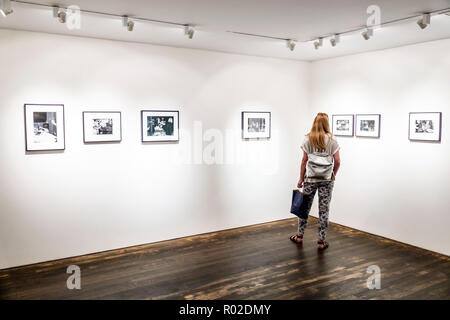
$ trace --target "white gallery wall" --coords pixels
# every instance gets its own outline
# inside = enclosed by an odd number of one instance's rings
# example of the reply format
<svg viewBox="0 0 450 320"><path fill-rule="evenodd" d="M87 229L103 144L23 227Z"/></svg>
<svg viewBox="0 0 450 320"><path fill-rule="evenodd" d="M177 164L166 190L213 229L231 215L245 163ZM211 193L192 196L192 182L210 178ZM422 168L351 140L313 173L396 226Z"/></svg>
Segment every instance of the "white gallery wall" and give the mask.
<svg viewBox="0 0 450 320"><path fill-rule="evenodd" d="M177 48L6 30L0 30L0 153L0 269L72 256L187 236L292 217L289 213L291 191L298 179L301 142L317 112L338 113L382 113L381 139L339 138L342 149L342 168L336 184L330 217L331 221L446 254L450 253L450 237L446 229L449 224L449 174L448 120L450 71L450 40L446 40L310 63ZM66 148L65 152L25 153L23 103L61 103L65 105L66 131ZM140 111L145 110L180 110L180 143L141 144ZM122 111L123 139L121 143L87 145L83 143L82 111ZM408 142L408 115L409 111L443 111L443 131L441 144ZM266 141L242 141L241 136L241 111L272 111L272 138Z"/></svg>
<svg viewBox="0 0 450 320"><path fill-rule="evenodd" d="M335 185L330 220L334 222L424 248L450 255L450 234L448 230L450 223L450 139L449 115L450 111L450 39L390 49L315 62L312 66L311 100L309 121L312 121L314 113L325 112L331 114L381 114L381 139L340 137L342 166ZM408 140L408 122L409 112L442 112L442 143L414 142Z"/></svg>
<svg viewBox="0 0 450 320"><path fill-rule="evenodd" d="M0 268L4 268L237 227L281 219L289 217L290 192L298 176L299 147L307 113L309 86L310 63L157 46L25 32L0 30L0 153ZM25 154L24 135L24 103L65 104L66 152ZM123 120L123 139L121 144L83 144L82 111L121 111ZM144 110L180 110L180 143L141 144L140 111ZM242 141L241 136L241 111L272 111L272 138L267 141Z"/></svg>

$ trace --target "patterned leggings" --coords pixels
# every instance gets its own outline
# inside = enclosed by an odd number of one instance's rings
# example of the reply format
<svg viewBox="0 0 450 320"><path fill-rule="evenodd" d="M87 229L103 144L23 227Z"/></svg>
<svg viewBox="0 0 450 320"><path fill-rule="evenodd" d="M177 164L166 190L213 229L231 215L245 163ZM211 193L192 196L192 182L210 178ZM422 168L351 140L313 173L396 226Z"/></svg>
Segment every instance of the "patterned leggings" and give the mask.
<svg viewBox="0 0 450 320"><path fill-rule="evenodd" d="M328 226L329 209L334 185L334 181L326 181L322 182L311 183L305 182L304 185L304 193L309 194L314 198L317 189L318 189L319 199L319 217L318 238L321 240L325 240L327 232ZM308 214L305 219L299 217L298 230L298 234L304 234L305 228L306 228L309 214L313 201L309 201L309 206L307 210Z"/></svg>

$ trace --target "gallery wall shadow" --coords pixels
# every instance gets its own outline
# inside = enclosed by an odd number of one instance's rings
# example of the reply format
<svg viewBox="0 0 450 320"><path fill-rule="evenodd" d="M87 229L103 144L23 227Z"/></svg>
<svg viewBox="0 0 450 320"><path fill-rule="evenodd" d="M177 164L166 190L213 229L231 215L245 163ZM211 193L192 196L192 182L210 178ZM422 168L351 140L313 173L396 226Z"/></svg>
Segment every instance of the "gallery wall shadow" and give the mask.
<svg viewBox="0 0 450 320"><path fill-rule="evenodd" d="M47 151L25 151L25 155L31 155L29 156L36 155L55 154L61 154L65 152L65 150L51 150Z"/></svg>
<svg viewBox="0 0 450 320"><path fill-rule="evenodd" d="M179 141L166 141L144 142L141 141L141 144L144 145L172 145L179 144Z"/></svg>
<svg viewBox="0 0 450 320"><path fill-rule="evenodd" d="M425 144L441 144L442 140L441 138L441 141L429 141L413 140L408 140L412 143Z"/></svg>
<svg viewBox="0 0 450 320"><path fill-rule="evenodd" d="M104 145L102 144L108 145L121 144L121 141L110 141L106 142L107 141L103 142L86 142L82 143L86 146L93 145Z"/></svg>
<svg viewBox="0 0 450 320"><path fill-rule="evenodd" d="M270 138L243 138L241 139L245 142L250 142L265 141L270 141Z"/></svg>
<svg viewBox="0 0 450 320"><path fill-rule="evenodd" d="M355 138L360 139L374 140L378 140L382 138L380 137L367 137L359 136L355 136Z"/></svg>

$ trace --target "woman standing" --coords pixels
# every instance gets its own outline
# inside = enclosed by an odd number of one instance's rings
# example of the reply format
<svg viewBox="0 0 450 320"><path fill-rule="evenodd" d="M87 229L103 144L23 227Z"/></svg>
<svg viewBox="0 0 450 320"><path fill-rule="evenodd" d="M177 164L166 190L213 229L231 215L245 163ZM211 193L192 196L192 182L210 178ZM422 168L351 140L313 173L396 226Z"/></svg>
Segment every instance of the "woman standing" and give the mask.
<svg viewBox="0 0 450 320"><path fill-rule="evenodd" d="M319 194L319 216L318 249L322 250L328 248L329 244L325 240L327 234L329 210L335 178L340 166L339 144L332 134L330 130L328 115L324 113L319 113L315 119L311 131L306 137L302 145L303 155L303 159L301 165L300 178L298 184L298 188L303 187L304 193L310 195L312 198L304 218L299 218L298 227L298 234L291 236L290 239L301 245L313 199L317 189Z"/></svg>

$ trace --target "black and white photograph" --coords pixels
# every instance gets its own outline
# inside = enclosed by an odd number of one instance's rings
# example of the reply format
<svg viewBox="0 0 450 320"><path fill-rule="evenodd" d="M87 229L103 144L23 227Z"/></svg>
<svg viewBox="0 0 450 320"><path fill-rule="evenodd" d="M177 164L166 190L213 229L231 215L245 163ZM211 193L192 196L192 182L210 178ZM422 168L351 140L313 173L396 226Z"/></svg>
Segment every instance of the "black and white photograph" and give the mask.
<svg viewBox="0 0 450 320"><path fill-rule="evenodd" d="M416 120L415 125L415 132L418 133L434 133L434 124L432 120Z"/></svg>
<svg viewBox="0 0 450 320"><path fill-rule="evenodd" d="M179 111L141 111L142 133L142 142L162 142L179 141Z"/></svg>
<svg viewBox="0 0 450 320"><path fill-rule="evenodd" d="M104 112L106 111L99 112L87 111L83 113L83 120L84 142L87 143L115 142L120 142L122 138L121 117L121 112Z"/></svg>
<svg viewBox="0 0 450 320"><path fill-rule="evenodd" d="M270 138L271 130L271 112L242 112L242 135L243 139L266 139Z"/></svg>
<svg viewBox="0 0 450 320"><path fill-rule="evenodd" d="M337 120L336 123L336 130L339 131L346 131L350 130L350 121L348 120Z"/></svg>
<svg viewBox="0 0 450 320"><path fill-rule="evenodd" d="M359 137L380 138L380 132L381 114L356 114L356 136Z"/></svg>
<svg viewBox="0 0 450 320"><path fill-rule="evenodd" d="M254 133L258 133L265 132L266 126L265 119L263 118L249 118L248 121L248 132Z"/></svg>
<svg viewBox="0 0 450 320"><path fill-rule="evenodd" d="M149 116L148 118L147 116L147 135L150 136L172 136L174 132L174 118L173 116L167 117L153 117Z"/></svg>
<svg viewBox="0 0 450 320"><path fill-rule="evenodd" d="M65 150L64 124L64 105L51 105L29 104L24 105L25 113L25 124L26 146L26 151L42 151Z"/></svg>
<svg viewBox="0 0 450 320"><path fill-rule="evenodd" d="M111 118L104 118L102 119L94 119L93 122L93 134L96 135L112 135L113 133L113 119Z"/></svg>
<svg viewBox="0 0 450 320"><path fill-rule="evenodd" d="M337 136L353 136L354 134L354 116L352 115L333 115L332 118L332 130L334 135Z"/></svg>
<svg viewBox="0 0 450 320"><path fill-rule="evenodd" d="M437 142L441 141L442 112L425 112L421 113L417 112L413 112L409 114L409 140L426 141Z"/></svg>
<svg viewBox="0 0 450 320"><path fill-rule="evenodd" d="M57 131L56 112L33 112L33 119L34 133L33 142L35 143L54 143L58 142Z"/></svg>
<svg viewBox="0 0 450 320"><path fill-rule="evenodd" d="M373 120L361 120L360 123L360 130L366 132L374 132L375 130L375 121Z"/></svg>

